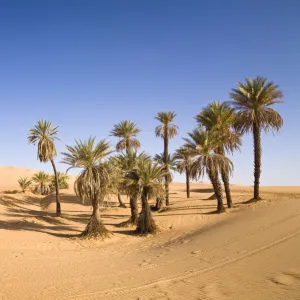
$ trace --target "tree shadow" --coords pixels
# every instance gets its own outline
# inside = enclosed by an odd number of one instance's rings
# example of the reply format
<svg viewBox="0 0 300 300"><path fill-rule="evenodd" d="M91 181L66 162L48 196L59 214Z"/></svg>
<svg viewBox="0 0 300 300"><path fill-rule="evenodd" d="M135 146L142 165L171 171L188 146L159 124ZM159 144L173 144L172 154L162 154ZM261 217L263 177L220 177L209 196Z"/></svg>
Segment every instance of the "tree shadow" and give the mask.
<svg viewBox="0 0 300 300"><path fill-rule="evenodd" d="M61 237L71 237L78 236L79 232L81 235L81 231L77 229L72 228L68 225L56 225L48 226L44 224L39 224L34 222L30 222L25 220L9 221L8 222L0 220L0 229L16 231L32 231L49 234L50 235ZM69 231L66 233L61 233L59 232L64 232L62 231Z"/></svg>
<svg viewBox="0 0 300 300"><path fill-rule="evenodd" d="M212 188L200 188L196 189L192 189L189 191L196 193L213 193L214 191L214 189Z"/></svg>

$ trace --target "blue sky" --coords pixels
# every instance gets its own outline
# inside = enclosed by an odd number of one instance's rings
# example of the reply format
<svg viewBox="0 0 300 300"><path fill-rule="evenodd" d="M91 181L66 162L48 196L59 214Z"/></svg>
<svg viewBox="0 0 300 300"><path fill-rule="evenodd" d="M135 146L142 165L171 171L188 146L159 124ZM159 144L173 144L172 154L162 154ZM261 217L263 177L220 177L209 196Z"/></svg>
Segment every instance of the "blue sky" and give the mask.
<svg viewBox="0 0 300 300"><path fill-rule="evenodd" d="M176 123L180 129L179 136L170 141L170 150L174 151L182 142L182 138L197 125L193 118L208 103L215 100L227 101L230 89L247 76L251 77L262 75L279 84L285 96L285 103L277 106L284 119L284 126L278 134L263 136L263 169L261 181L262 185L299 185L300 161L298 157L300 145L299 138L300 86L299 82L300 54L300 1L275 1L185 1L169 0L133 1L129 0L93 1L4 1L0 1L0 99L1 103L0 116L0 165L20 166L51 171L51 164L40 164L36 159L36 148L27 144L26 134L39 118L50 120L59 125L62 142L57 144L58 151L64 151L64 144L72 144L75 138L87 139L91 135L106 139L113 125L124 119L134 120L142 130L140 138L144 150L151 154L163 152L163 141L154 137L154 129L158 122L153 117L160 111L169 110L177 112ZM253 184L253 153L251 136L244 136L241 153L234 153L235 172L232 183ZM176 174L175 181L185 180ZM59 170L64 171L67 166L59 165ZM116 141L110 138L113 147Z"/></svg>

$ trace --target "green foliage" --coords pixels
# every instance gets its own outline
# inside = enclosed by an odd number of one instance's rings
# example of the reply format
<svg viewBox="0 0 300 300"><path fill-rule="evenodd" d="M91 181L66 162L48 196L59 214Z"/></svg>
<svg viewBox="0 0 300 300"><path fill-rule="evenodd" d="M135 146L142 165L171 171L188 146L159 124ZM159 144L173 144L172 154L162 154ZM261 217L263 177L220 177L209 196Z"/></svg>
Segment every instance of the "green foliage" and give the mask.
<svg viewBox="0 0 300 300"><path fill-rule="evenodd" d="M174 120L176 116L175 112L159 112L155 118L157 120L162 123L162 125L158 125L155 129L155 133L157 137L166 138L170 139L174 137L178 134L178 127L172 123Z"/></svg>
<svg viewBox="0 0 300 300"><path fill-rule="evenodd" d="M28 142L35 145L37 142L38 146L38 159L42 162L47 162L52 159L57 155L56 150L54 142L56 140L58 140L57 133L58 135L58 126L53 126L52 122L49 121L39 120L35 126L31 129L29 131L28 138Z"/></svg>
<svg viewBox="0 0 300 300"><path fill-rule="evenodd" d="M61 153L64 155L62 163L68 164L70 168L78 168L82 169L74 184L74 188L77 195L79 195L83 202L98 201L102 201L107 192L110 176L110 169L107 163L103 163L102 160L111 153L109 145L105 140L102 140L96 144L95 137L90 137L87 141L75 140L75 146L66 146L68 152Z"/></svg>
<svg viewBox="0 0 300 300"><path fill-rule="evenodd" d="M119 141L116 146L116 150L118 151L127 150L130 148L136 149L140 148L140 143L139 141L136 137L140 130L141 129L137 128L135 123L131 121L124 120L115 125L112 131L111 130L111 135L119 138Z"/></svg>
<svg viewBox="0 0 300 300"><path fill-rule="evenodd" d="M33 175L32 180L32 181L36 183L35 188L34 186L33 192L38 194L45 195L49 194L51 190L50 187L51 180L51 176L48 174L42 171L39 172Z"/></svg>
<svg viewBox="0 0 300 300"><path fill-rule="evenodd" d="M59 172L57 172L58 182L59 189L67 189L69 188L68 179L69 181L69 176L66 174ZM55 175L52 175L51 178L51 190L54 190L55 188L55 184L56 180L55 179Z"/></svg>
<svg viewBox="0 0 300 300"><path fill-rule="evenodd" d="M218 148L222 143L214 133L210 131L206 131L201 127L196 129L192 133L188 133L189 137L184 139L186 142L185 147L189 149L192 153L195 158L194 158L191 171L192 178L198 179L201 175L202 176L206 173L210 177L218 177L219 172L223 170L230 175L233 170L233 165L231 161L226 157L220 154L216 153Z"/></svg>
<svg viewBox="0 0 300 300"><path fill-rule="evenodd" d="M167 174L163 166L159 165L158 163L154 163L149 159L141 159L137 161L136 165L133 170L129 171L125 176L124 183L128 190L131 190L131 194L136 193L140 195L146 188L148 197L151 198L159 197L164 195L164 190L162 185L162 181L163 177L167 175Z"/></svg>
<svg viewBox="0 0 300 300"><path fill-rule="evenodd" d="M20 186L23 193L25 193L26 189L29 188L32 183L32 181L27 178L22 178L21 176L18 180L19 186Z"/></svg>
<svg viewBox="0 0 300 300"><path fill-rule="evenodd" d="M176 166L176 170L181 174L187 170L191 170L193 160L192 160L195 155L194 151L192 149L183 146L183 147L178 148L175 152L174 156L174 162Z"/></svg>
<svg viewBox="0 0 300 300"><path fill-rule="evenodd" d="M218 138L221 142L219 151L221 155L226 151L231 153L235 150L239 149L241 145L241 136L239 132L235 128L237 117L234 109L230 107L228 103L213 102L203 109L195 118L199 125L204 127L208 130L213 131L216 138Z"/></svg>
<svg viewBox="0 0 300 300"><path fill-rule="evenodd" d="M267 79L262 77L258 77L253 79L247 78L245 79L245 83L238 82L238 87L233 89L230 95L232 101L228 103L233 105L237 113L237 119L236 126L242 133L249 132L253 132L253 127L256 123L260 129L267 131L271 129L277 131L283 126L283 119L271 106L278 103L282 103L283 94L273 82L267 82Z"/></svg>

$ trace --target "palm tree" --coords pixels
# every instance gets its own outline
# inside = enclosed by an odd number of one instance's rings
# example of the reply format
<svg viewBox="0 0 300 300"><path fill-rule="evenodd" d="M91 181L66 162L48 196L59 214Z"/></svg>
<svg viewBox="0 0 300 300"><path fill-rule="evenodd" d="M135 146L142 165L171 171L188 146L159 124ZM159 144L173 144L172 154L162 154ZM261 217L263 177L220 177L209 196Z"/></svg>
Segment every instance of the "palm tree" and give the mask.
<svg viewBox="0 0 300 300"><path fill-rule="evenodd" d="M122 226L133 225L137 225L138 215L138 193L136 190L128 189L124 179L128 173L133 171L137 164L141 160L146 160L151 158L146 153L142 152L138 155L136 151L130 149L125 153L121 153L111 159L114 161L115 168L119 169L122 174L122 178L119 183L118 189L124 191L129 196L130 200L131 216L129 220L120 224Z"/></svg>
<svg viewBox="0 0 300 300"><path fill-rule="evenodd" d="M129 151L127 150L131 148L136 149L140 148L140 143L138 139L136 137L137 135L141 130L135 126L137 125L132 121L124 120L115 125L111 132L111 135L119 138L119 141L116 146L116 150L119 152L123 150Z"/></svg>
<svg viewBox="0 0 300 300"><path fill-rule="evenodd" d="M45 163L49 161L51 162L56 180L55 182L56 198L56 215L59 216L61 215L61 207L59 197L59 188L58 183L57 172L56 167L54 162L54 158L57 154L55 144L55 140L59 140L57 136L58 132L58 126L53 126L52 122L43 120L39 120L33 128L29 130L28 138L28 142L35 145L38 144L38 151L37 156L40 161Z"/></svg>
<svg viewBox="0 0 300 300"><path fill-rule="evenodd" d="M108 189L110 178L110 168L108 164L102 160L111 153L109 145L105 140L102 140L96 144L95 137L90 137L87 141L75 140L75 146L66 146L68 152L64 152L62 163L68 164L70 168L78 168L82 169L81 173L78 176L74 184L74 188L77 195L81 198L83 202L91 202L93 209L92 215L83 234L86 237L99 237L104 238L110 234L103 224L100 216L99 205L103 201Z"/></svg>
<svg viewBox="0 0 300 300"><path fill-rule="evenodd" d="M217 198L218 203L217 212L220 213L226 210L225 209L223 203L221 185L219 178L219 174L221 170L225 170L229 174L232 172L233 166L232 162L227 158L220 154L216 151L220 146L220 142L218 138L214 133L210 131L206 131L201 127L196 129L191 133L188 134L190 138L185 138L186 143L185 146L191 150L195 156L193 162L191 171L192 177L196 179L202 176L206 173L208 176L213 186L215 194Z"/></svg>
<svg viewBox="0 0 300 300"><path fill-rule="evenodd" d="M57 172L58 183L59 189L67 189L69 188L68 179L69 181L69 176L66 174L59 172ZM55 185L56 179L54 175L51 178L51 186L54 187L55 187Z"/></svg>
<svg viewBox="0 0 300 300"><path fill-rule="evenodd" d="M169 183L172 182L173 174L171 173L177 171L177 167L176 162L173 155L168 154L167 167L168 165L168 181ZM159 165L164 166L165 166L164 160L165 161L164 157L164 153L160 153L162 154L156 154L153 158L154 162L157 162ZM155 210L157 210L158 211L162 209L164 205L163 201L164 199L164 195L160 195L158 198L157 196Z"/></svg>
<svg viewBox="0 0 300 300"><path fill-rule="evenodd" d="M144 160L139 160L135 168L130 172L128 172L125 178L125 182L127 189L131 189L132 191L140 194L142 202L142 209L138 219L136 232L143 234L152 233L157 232L157 227L153 218L151 212L148 201L149 197L150 198L156 197L164 193L161 180L166 175L165 168L157 164L158 163L154 164L148 159Z"/></svg>
<svg viewBox="0 0 300 300"><path fill-rule="evenodd" d="M155 129L156 138L157 137L161 137L164 141L164 159L166 175L165 176L165 190L166 204L168 207L169 203L169 191L168 158L168 149L169 139L170 139L176 136L178 132L178 127L172 123L174 120L176 116L175 112L159 112L155 118L157 120L163 124L158 126Z"/></svg>
<svg viewBox="0 0 300 300"><path fill-rule="evenodd" d="M267 82L267 79L259 76L253 79L246 78L244 83L238 82L238 87L233 89L230 95L232 100L231 102L237 113L237 123L236 127L244 134L252 131L254 143L254 200L260 200L259 189L261 170L261 132L262 128L266 133L270 130L277 131L283 126L283 119L271 106L278 103L282 103L283 94L273 82Z"/></svg>
<svg viewBox="0 0 300 300"><path fill-rule="evenodd" d="M190 198L190 185L191 171L194 154L192 150L186 147L181 147L176 150L174 155L174 159L176 163L177 169L181 175L184 171L186 175L186 188L187 198Z"/></svg>
<svg viewBox="0 0 300 300"><path fill-rule="evenodd" d="M29 188L32 182L32 181L27 178L22 178L21 176L18 180L18 182L21 188L23 193L25 193L26 189Z"/></svg>
<svg viewBox="0 0 300 300"><path fill-rule="evenodd" d="M234 109L230 107L227 103L213 102L201 111L195 118L199 125L203 125L207 130L214 131L215 134L222 142L216 152L222 155L225 155L225 152L232 153L240 147L241 143L241 135L234 127L236 120L236 115ZM221 175L224 185L227 202L227 205L230 209L232 206L232 201L230 189L229 176L225 171L226 170L221 170Z"/></svg>
<svg viewBox="0 0 300 300"><path fill-rule="evenodd" d="M39 172L33 175L32 180L32 181L36 183L36 185L35 192L40 194L42 195L46 195L50 193L50 183L51 179L50 175L42 171Z"/></svg>
<svg viewBox="0 0 300 300"><path fill-rule="evenodd" d="M111 132L111 135L120 139L116 146L116 150L119 152L123 150L127 152L131 149L133 149L137 150L141 146L139 141L136 137L139 132L141 131L136 125L133 121L124 120L115 125ZM120 192L116 195L118 196L119 206L125 208L126 208L126 206L122 201Z"/></svg>

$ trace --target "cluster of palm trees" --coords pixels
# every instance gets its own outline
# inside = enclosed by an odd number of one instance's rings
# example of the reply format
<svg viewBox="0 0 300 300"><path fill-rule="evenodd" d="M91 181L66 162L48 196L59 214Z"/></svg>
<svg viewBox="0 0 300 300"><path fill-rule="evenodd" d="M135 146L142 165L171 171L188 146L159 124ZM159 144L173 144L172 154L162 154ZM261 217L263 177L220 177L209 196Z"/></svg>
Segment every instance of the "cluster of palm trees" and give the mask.
<svg viewBox="0 0 300 300"><path fill-rule="evenodd" d="M33 174L32 178L30 179L27 177L21 177L18 179L18 183L21 189L22 193L24 193L29 190L34 193L37 194L43 195L47 195L55 190L56 177L53 175L48 174L42 171L38 171L40 172ZM69 187L68 181L69 177L68 175L60 172L57 172L58 181L59 189L68 189Z"/></svg>
<svg viewBox="0 0 300 300"><path fill-rule="evenodd" d="M270 106L280 102L283 96L277 85L261 77L246 79L244 83L239 82L237 88L232 89L230 95L231 101L222 103L214 102L205 107L195 118L197 126L184 140L184 144L176 150L174 154L169 154L169 140L178 134L178 127L173 123L176 116L175 112L159 112L155 118L161 123L155 128L155 135L162 138L164 142L164 150L162 154L156 155L153 159L144 152L138 152L141 145L137 137L141 130L131 121L122 121L114 126L110 133L111 136L118 138L115 151L110 146L105 139L98 142L92 137L85 141L75 140L75 146L66 146L62 161L71 168L77 168L82 169L76 180L74 186L76 194L80 196L82 201L90 203L94 210L83 235L90 237L104 237L110 234L101 221L99 207L107 196L113 194L117 196L122 206L121 195L126 194L130 200L131 215L129 220L121 225L134 225L138 233L146 234L155 232L157 227L153 218L149 204L149 199L156 199L156 209L160 209L165 205L170 205L169 192L169 184L172 179L172 174L175 170L186 175L186 185L187 197L190 198L190 181L195 180L206 174L211 181L217 201L217 212L225 212L221 180L223 181L228 208L232 207L229 179L233 171L233 164L227 155L241 148L241 138L243 134L249 132L253 133L254 145L254 200L260 200L259 189L261 169L261 130L278 130L283 124L282 117ZM58 129L51 122L41 120L29 133L28 138L29 142L38 145L38 159L42 162L51 162L53 167L56 191L57 215L61 214L59 195L58 173L55 166L54 159L56 152L54 141L57 140ZM142 205L140 213L138 207L139 199Z"/></svg>

